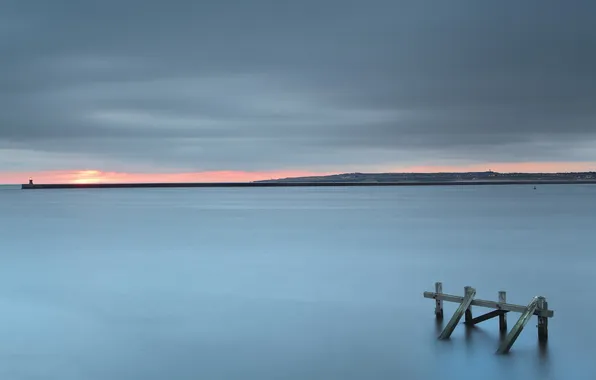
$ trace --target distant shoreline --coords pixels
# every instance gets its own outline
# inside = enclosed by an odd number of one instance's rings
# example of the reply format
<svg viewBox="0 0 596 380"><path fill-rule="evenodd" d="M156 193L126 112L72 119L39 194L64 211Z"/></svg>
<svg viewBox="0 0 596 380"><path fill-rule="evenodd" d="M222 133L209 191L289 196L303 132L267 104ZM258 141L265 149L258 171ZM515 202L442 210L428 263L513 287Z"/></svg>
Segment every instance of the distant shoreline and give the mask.
<svg viewBox="0 0 596 380"><path fill-rule="evenodd" d="M90 189L113 188L241 188L264 187L383 187L392 186L396 187L401 186L467 186L490 185L536 185L559 184L596 184L596 179L592 180L480 180L458 181L410 181L388 182L333 182L329 181L323 182L316 181L302 182L292 181L250 182L226 182L208 183L204 182L192 183L105 183L83 184L22 184L20 189L29 190L54 189Z"/></svg>

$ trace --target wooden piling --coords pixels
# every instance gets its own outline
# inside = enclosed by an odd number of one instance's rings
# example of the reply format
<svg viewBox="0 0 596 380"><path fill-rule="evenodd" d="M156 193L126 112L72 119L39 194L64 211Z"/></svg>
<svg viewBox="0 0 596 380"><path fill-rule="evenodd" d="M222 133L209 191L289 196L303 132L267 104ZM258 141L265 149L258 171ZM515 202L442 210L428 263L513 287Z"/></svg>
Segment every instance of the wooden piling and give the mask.
<svg viewBox="0 0 596 380"><path fill-rule="evenodd" d="M438 320L442 320L444 316L443 307L443 300L439 298L436 299L435 311L436 319ZM438 294L442 294L442 283L440 282L436 282L435 285L435 293Z"/></svg>
<svg viewBox="0 0 596 380"><path fill-rule="evenodd" d="M499 329L502 333L507 331L507 317L506 313L502 313L504 314L499 315ZM501 303L505 304L506 302L506 292L504 291L499 291L498 294L498 302Z"/></svg>
<svg viewBox="0 0 596 380"><path fill-rule="evenodd" d="M470 304L466 310L465 312L464 323L467 325L472 325L473 316L472 315L472 305ZM464 294L468 294L471 288L470 286L466 286L465 288L464 286Z"/></svg>
<svg viewBox="0 0 596 380"><path fill-rule="evenodd" d="M538 336L539 342L546 342L548 339L548 318L542 315L538 315ZM548 304L545 297L538 297L538 304L537 309L541 312L548 310Z"/></svg>
<svg viewBox="0 0 596 380"><path fill-rule="evenodd" d="M534 313L537 309L538 297L534 297L511 330L506 337L499 347L497 351L498 354L504 354L508 353L514 343Z"/></svg>
<svg viewBox="0 0 596 380"><path fill-rule="evenodd" d="M475 289L471 287L466 287L466 293L461 303L448 323L444 329L439 336L440 340L448 339L461 319L467 309L470 305L473 300L476 293Z"/></svg>

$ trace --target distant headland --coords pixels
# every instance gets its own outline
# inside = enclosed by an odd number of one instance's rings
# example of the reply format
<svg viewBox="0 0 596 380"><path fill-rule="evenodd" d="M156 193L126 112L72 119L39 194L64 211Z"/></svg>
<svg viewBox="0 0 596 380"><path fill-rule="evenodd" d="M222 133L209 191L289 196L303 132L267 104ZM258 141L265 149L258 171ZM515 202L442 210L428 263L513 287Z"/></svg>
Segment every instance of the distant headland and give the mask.
<svg viewBox="0 0 596 380"><path fill-rule="evenodd" d="M489 182L494 183L506 181L507 182L521 182L534 181L547 182L562 181L571 183L591 181L596 181L596 172L543 173L500 173L492 171L486 171L484 172L448 172L424 173L349 173L321 176L287 178L257 181L258 183L269 182L319 182L348 183L363 182L381 183L390 182L396 183L413 182L475 182L480 183Z"/></svg>
<svg viewBox="0 0 596 380"><path fill-rule="evenodd" d="M200 187L204 188L225 187L287 187L374 186L443 186L466 185L507 185L526 184L530 185L547 184L596 184L596 172L556 173L499 173L491 171L486 172L436 173L350 173L322 176L285 178L247 182L203 182L181 183L116 183L60 184L35 184L31 178L28 183L22 185L22 189L74 189L107 188L155 188Z"/></svg>

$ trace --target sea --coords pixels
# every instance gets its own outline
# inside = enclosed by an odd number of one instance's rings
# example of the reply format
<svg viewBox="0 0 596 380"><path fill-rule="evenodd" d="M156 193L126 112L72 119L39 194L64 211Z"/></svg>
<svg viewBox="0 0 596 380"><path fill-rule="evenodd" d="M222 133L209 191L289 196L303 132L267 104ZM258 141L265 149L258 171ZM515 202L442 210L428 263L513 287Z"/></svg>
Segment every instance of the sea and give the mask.
<svg viewBox="0 0 596 380"><path fill-rule="evenodd" d="M0 194L0 379L118 380L149 379L195 380L238 379L246 380L457 379L596 379L596 185L505 185L501 186L398 187L125 189L22 190L18 187L2 187ZM424 298L423 291L432 291L439 280L445 293L463 295L465 285L477 289L476 298L497 300L498 291L506 290L508 303L527 305L534 296L545 296L555 316L549 320L549 338L547 346L537 343L536 316L528 323L508 355L495 354L501 339L496 318L469 328L460 323L448 341L436 339L458 304L446 302L443 326L435 321L433 300ZM521 314L508 313L509 329ZM475 317L491 310L474 306Z"/></svg>

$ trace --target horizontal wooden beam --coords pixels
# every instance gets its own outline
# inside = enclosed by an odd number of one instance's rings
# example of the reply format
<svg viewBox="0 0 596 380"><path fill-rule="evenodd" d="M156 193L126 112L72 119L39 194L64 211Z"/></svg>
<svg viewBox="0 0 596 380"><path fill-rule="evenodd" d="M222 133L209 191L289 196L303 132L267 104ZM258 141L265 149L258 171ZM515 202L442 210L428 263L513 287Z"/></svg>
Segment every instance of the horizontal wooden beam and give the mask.
<svg viewBox="0 0 596 380"><path fill-rule="evenodd" d="M473 299L470 305L484 307L511 312L525 313L528 307L529 306L518 305L478 299ZM449 302L462 303L465 297L446 294L443 293L439 294L432 292L424 292L424 297L427 298ZM551 318L554 316L554 311L548 310L535 309L532 315Z"/></svg>
<svg viewBox="0 0 596 380"><path fill-rule="evenodd" d="M503 315L509 311L501 310L495 310L490 312L472 319L468 324L473 325L474 325L487 320Z"/></svg>

